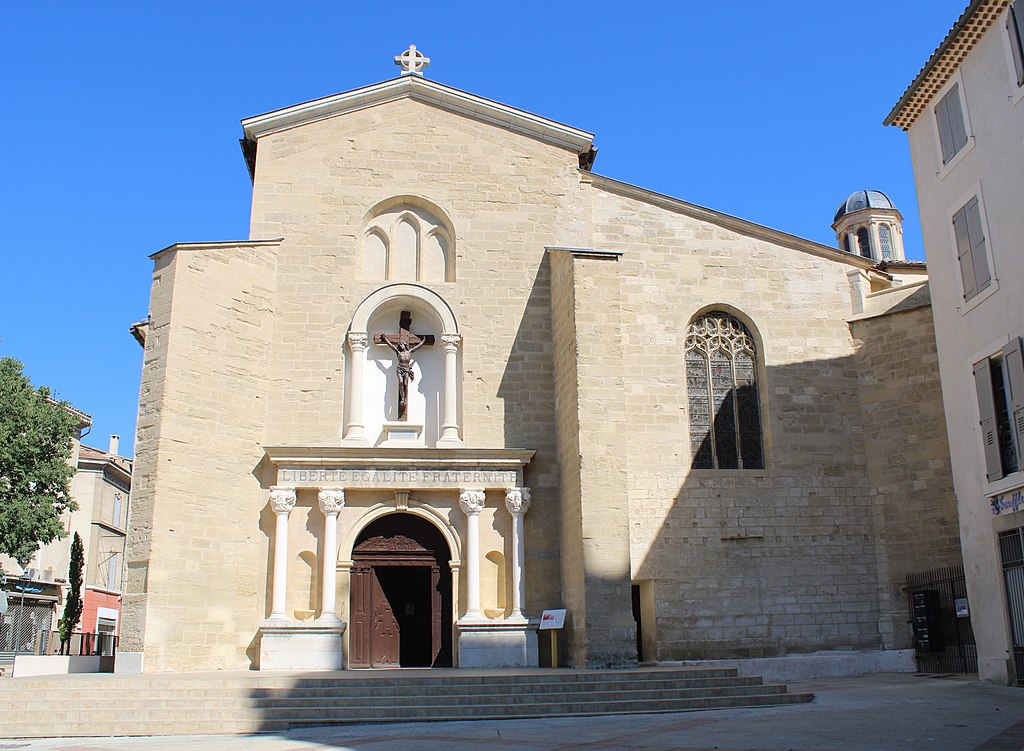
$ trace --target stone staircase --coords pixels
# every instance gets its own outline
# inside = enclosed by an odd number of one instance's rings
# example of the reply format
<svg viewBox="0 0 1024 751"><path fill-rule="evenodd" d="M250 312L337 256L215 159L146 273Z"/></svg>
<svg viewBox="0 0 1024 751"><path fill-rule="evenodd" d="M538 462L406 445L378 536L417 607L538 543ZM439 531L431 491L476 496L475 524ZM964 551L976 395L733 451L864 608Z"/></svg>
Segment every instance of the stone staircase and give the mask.
<svg viewBox="0 0 1024 751"><path fill-rule="evenodd" d="M0 682L0 737L109 736L281 732L295 728L336 724L452 720L479 720L672 712L782 705L812 701L813 694L789 693L785 685L764 683L759 677L739 677L734 669L674 668L639 668L618 670L525 670L492 672L464 670L404 670L303 674L233 673L126 675L80 675L11 679Z"/></svg>

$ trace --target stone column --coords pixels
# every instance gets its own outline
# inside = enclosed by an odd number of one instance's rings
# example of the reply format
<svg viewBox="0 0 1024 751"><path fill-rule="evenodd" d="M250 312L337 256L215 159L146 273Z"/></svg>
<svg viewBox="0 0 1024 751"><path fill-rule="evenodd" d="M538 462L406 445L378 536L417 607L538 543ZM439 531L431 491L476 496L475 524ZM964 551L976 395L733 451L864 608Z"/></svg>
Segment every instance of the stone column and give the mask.
<svg viewBox="0 0 1024 751"><path fill-rule="evenodd" d="M524 570L525 554L524 517L531 504L531 496L529 488L509 488L506 493L506 508L512 516L512 606L511 619L521 620L525 618L523 611L525 600L525 581Z"/></svg>
<svg viewBox="0 0 1024 751"><path fill-rule="evenodd" d="M445 357L444 368L444 390L442 424L438 445L461 446L462 442L459 436L458 413L458 396L457 392L458 372L457 356L461 338L459 334L444 333L441 337Z"/></svg>
<svg viewBox="0 0 1024 751"><path fill-rule="evenodd" d="M468 620L483 620L480 604L480 554L479 531L479 515L485 505L485 492L480 489L464 489L460 494L460 506L467 516L467 534L465 550L465 559L467 579L467 609L464 617Z"/></svg>
<svg viewBox="0 0 1024 751"><path fill-rule="evenodd" d="M364 429L363 418L363 370L365 362L364 354L368 343L368 336L366 332L348 332L348 342L351 354L351 366L349 375L350 381L348 391L348 399L349 416L344 439L347 444L367 445Z"/></svg>
<svg viewBox="0 0 1024 751"><path fill-rule="evenodd" d="M318 497L320 509L325 516L323 551L321 613L317 620L324 621L337 622L336 601L337 537L337 526L338 516L345 503L345 496L343 488L337 487L320 488Z"/></svg>
<svg viewBox="0 0 1024 751"><path fill-rule="evenodd" d="M289 515L296 503L296 492L294 487L272 486L270 493L270 501L272 509L277 514L273 566L273 591L271 619L278 620L287 620L286 603L287 570L288 556L288 521Z"/></svg>

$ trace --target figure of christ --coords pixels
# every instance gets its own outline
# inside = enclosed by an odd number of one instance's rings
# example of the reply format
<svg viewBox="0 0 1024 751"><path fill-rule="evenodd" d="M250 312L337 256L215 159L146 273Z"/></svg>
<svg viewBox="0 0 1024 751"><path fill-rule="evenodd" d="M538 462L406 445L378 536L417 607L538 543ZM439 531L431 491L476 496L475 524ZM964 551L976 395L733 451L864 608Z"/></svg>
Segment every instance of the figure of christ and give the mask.
<svg viewBox="0 0 1024 751"><path fill-rule="evenodd" d="M388 345L397 355L398 420L407 420L409 385L415 376L413 368L412 353L425 345L434 345L434 335L418 335L411 333L411 312L402 310L400 318L400 329L398 334L379 333L374 336L374 343Z"/></svg>

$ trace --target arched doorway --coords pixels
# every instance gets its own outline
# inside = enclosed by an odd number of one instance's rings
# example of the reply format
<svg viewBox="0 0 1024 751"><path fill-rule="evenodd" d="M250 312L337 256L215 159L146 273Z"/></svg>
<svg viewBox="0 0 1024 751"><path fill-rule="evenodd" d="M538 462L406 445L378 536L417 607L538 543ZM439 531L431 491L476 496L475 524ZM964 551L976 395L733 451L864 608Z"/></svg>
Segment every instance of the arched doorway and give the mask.
<svg viewBox="0 0 1024 751"><path fill-rule="evenodd" d="M410 514L394 513L371 522L357 537L352 556L350 624L350 668L387 667L436 667L452 665L452 584L449 546L440 531L426 519Z"/></svg>

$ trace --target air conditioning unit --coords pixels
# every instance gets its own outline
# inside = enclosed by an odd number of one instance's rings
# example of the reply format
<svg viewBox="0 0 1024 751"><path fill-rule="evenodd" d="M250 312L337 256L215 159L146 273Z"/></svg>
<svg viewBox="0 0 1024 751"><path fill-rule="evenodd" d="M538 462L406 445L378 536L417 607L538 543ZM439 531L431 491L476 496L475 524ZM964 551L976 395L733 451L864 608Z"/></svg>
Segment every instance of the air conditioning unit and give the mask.
<svg viewBox="0 0 1024 751"><path fill-rule="evenodd" d="M35 568L29 568L24 571L24 576L32 580L38 580L40 574L39 569Z"/></svg>

